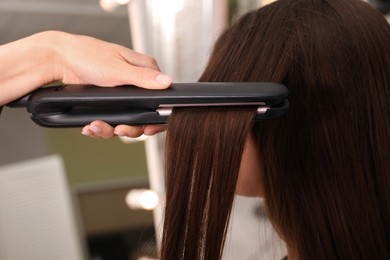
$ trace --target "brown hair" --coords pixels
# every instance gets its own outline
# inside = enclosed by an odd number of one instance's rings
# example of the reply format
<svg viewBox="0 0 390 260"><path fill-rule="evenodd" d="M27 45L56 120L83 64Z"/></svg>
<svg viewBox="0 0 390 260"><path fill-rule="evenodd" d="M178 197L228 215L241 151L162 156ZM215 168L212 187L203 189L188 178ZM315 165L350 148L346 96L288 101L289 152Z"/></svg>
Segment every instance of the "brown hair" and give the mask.
<svg viewBox="0 0 390 260"><path fill-rule="evenodd" d="M281 0L244 16L217 40L207 68L199 81L269 81L282 83L289 87L291 108L287 115L278 119L252 124L254 108L206 109L181 109L172 115L167 134L166 176L167 200L161 259L220 259L245 138L252 131L256 137L264 168L263 181L265 199L270 219L278 232L298 259L390 259L390 27L382 15L361 0Z"/></svg>

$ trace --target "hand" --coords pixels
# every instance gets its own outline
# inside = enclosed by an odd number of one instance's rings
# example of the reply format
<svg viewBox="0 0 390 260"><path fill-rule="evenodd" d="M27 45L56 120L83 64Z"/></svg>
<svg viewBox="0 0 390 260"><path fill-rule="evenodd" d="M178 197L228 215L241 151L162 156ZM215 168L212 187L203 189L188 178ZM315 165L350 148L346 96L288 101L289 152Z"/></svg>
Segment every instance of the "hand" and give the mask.
<svg viewBox="0 0 390 260"><path fill-rule="evenodd" d="M161 74L155 60L147 56L140 54L121 46L100 41L96 39L84 36L65 35L70 38L65 44L57 43L61 47L59 53L63 66L59 74L62 81L66 83L92 84L102 86L113 86L117 85L130 84L145 88L154 89L163 89L169 87L173 80L168 76ZM82 134L96 138L110 138L116 135L118 136L137 137L143 134L150 135L163 131L166 127L157 125L141 126L134 126L120 125L114 128L102 121L95 121L83 128Z"/></svg>
<svg viewBox="0 0 390 260"><path fill-rule="evenodd" d="M155 59L133 51L125 47L118 45L101 41L92 37L68 34L61 32L48 32L53 34L52 36L53 47L55 50L56 67L54 73L54 80L60 80L66 84L89 84L107 87L128 84L135 85L139 87L151 89L165 89L171 85L172 79L168 76L161 73Z"/></svg>
<svg viewBox="0 0 390 260"><path fill-rule="evenodd" d="M169 87L173 81L170 77L160 73L156 61L152 58L115 44L105 42L91 37L76 35L55 31L49 31L40 33L0 46L0 106L8 103L48 83L55 81L61 81L68 84L90 84L109 87L118 85L129 84L151 89L163 89Z"/></svg>
<svg viewBox="0 0 390 260"><path fill-rule="evenodd" d="M147 56L118 45L102 41L91 37L76 35L55 31L49 31L40 33L0 46L0 106L18 98L45 84L55 81L61 81L67 84L89 84L107 87L126 84L135 85L139 87L151 89L165 89L171 85L172 79L168 76L161 73L155 60ZM125 135L133 137L140 135L144 132L148 133L161 131L161 127L150 126L144 127L117 126L115 129L103 122L97 121L83 129L83 134L95 137L107 138L116 135Z"/></svg>

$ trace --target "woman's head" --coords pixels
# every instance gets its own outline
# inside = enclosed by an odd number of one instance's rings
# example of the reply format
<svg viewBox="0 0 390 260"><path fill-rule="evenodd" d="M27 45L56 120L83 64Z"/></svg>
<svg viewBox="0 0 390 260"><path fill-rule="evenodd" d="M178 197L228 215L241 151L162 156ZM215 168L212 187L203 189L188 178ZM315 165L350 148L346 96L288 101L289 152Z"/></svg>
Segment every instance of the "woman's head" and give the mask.
<svg viewBox="0 0 390 260"><path fill-rule="evenodd" d="M302 259L390 259L390 136L390 113L388 104L390 99L390 28L383 17L367 4L359 0L281 0L246 15L222 35L217 42L207 67L199 81L267 81L284 83L289 89L291 107L288 114L281 118L252 124L251 120L255 112L254 108L240 108L237 113L208 109L176 111L168 131L168 152L167 165L168 189L167 200L173 208L167 208L168 217L170 209L187 213L172 219L182 228L179 234L164 234L164 241L183 238L179 256L188 256L186 250L207 252L220 249L207 248L223 245L223 239L240 164L236 157L241 158L246 136L251 133L255 136L262 164L264 195L271 221L294 255ZM219 156L233 156L235 160L227 161L231 167L224 166L225 175L217 169L221 166ZM188 197L178 204L170 191L173 186ZM202 212L203 220L189 224L194 212ZM213 232L219 232L216 244L209 245L208 236L213 236ZM219 229L209 229L214 217L219 218ZM187 153L195 155L196 160L185 160L182 155ZM208 121L199 125L195 114ZM166 221L166 232L171 232L171 220ZM212 194L214 185L220 187L219 194ZM218 210L207 207L217 201ZM200 208L192 207L193 203L201 201ZM199 259L211 259L206 252ZM183 182L180 188L176 184L180 178ZM205 131L188 134L200 129ZM208 139L205 144L198 141ZM183 171L184 164L189 167ZM176 222L183 217L183 222Z"/></svg>

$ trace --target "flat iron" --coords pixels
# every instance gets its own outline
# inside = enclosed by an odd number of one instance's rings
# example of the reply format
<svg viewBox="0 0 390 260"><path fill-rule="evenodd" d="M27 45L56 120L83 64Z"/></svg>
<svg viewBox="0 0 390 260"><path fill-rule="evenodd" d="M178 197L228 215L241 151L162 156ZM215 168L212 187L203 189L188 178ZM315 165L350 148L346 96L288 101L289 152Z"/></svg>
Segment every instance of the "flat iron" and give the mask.
<svg viewBox="0 0 390 260"><path fill-rule="evenodd" d="M257 106L258 108L255 120L269 119L281 116L287 112L289 105L287 98L288 92L287 88L283 85L275 83L259 82L199 82L197 83L175 83L169 88L165 90L154 90L144 89L129 85L110 88L106 88L87 85L65 85L40 88L20 99L8 104L9 107L27 107L27 111L31 114L31 119L40 126L49 127L80 127L88 124L95 120L102 120L113 126L121 124L133 125L166 124L173 107L190 107L205 106L209 107L220 106Z"/></svg>

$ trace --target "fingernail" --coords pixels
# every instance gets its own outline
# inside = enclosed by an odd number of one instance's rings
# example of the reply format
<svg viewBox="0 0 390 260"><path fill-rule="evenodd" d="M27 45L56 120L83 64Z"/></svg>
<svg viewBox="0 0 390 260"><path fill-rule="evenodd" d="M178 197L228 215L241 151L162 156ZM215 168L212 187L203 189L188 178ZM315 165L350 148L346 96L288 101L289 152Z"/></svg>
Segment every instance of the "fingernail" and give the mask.
<svg viewBox="0 0 390 260"><path fill-rule="evenodd" d="M172 82L173 81L171 77L167 75L163 74L159 74L155 79L156 82L162 85L170 85Z"/></svg>
<svg viewBox="0 0 390 260"><path fill-rule="evenodd" d="M103 130L99 127L95 125L91 125L90 128L94 133L99 135L103 133Z"/></svg>
<svg viewBox="0 0 390 260"><path fill-rule="evenodd" d="M83 135L88 136L89 135L89 131L85 129L83 129L81 133Z"/></svg>

